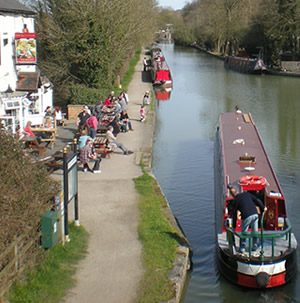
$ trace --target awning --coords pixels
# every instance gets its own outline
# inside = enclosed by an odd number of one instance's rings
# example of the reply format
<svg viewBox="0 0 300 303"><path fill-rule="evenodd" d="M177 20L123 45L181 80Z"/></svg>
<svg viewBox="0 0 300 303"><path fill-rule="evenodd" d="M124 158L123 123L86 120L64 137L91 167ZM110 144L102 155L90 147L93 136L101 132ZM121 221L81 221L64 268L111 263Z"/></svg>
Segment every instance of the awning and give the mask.
<svg viewBox="0 0 300 303"><path fill-rule="evenodd" d="M38 71L36 72L22 72L18 73L18 78L16 90L18 91L22 91L35 92L38 90L40 77L40 72Z"/></svg>

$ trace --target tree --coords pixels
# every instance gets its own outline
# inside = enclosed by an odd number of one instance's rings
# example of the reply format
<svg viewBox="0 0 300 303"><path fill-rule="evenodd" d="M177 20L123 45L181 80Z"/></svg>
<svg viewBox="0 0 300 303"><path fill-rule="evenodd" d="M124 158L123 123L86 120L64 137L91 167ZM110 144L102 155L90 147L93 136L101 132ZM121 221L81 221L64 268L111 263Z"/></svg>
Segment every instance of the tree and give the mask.
<svg viewBox="0 0 300 303"><path fill-rule="evenodd" d="M38 13L37 23L39 62L41 68L55 85L55 97L65 100L70 98L70 88L75 86L86 87L93 89L111 88L114 84L117 75L123 76L128 62L138 48L144 43L152 40L156 28L155 17L156 6L154 0L39 0L35 8Z"/></svg>

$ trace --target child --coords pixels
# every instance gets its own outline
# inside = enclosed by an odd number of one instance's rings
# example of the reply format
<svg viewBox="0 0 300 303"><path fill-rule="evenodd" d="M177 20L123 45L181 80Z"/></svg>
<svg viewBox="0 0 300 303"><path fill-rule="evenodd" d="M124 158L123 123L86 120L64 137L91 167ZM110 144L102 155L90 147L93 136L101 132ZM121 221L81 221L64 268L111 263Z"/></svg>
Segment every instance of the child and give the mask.
<svg viewBox="0 0 300 303"><path fill-rule="evenodd" d="M144 105L142 105L140 111L140 121L143 122L146 120L146 113Z"/></svg>

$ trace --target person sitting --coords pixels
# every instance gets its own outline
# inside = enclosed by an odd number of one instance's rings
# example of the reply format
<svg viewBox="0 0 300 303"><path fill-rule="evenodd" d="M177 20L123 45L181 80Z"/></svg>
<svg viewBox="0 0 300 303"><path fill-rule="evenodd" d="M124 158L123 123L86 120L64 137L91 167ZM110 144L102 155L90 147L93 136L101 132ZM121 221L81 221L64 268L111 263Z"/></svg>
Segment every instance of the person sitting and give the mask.
<svg viewBox="0 0 300 303"><path fill-rule="evenodd" d="M32 123L31 121L28 121L25 128L24 127L23 134L25 135L25 139L26 137L31 140L34 145L38 146L41 142L40 138L35 135L32 131L31 127ZM27 148L30 144L29 141L26 145Z"/></svg>
<svg viewBox="0 0 300 303"><path fill-rule="evenodd" d="M104 104L106 106L107 106L111 105L111 101L109 97L105 99Z"/></svg>
<svg viewBox="0 0 300 303"><path fill-rule="evenodd" d="M120 119L121 131L123 132L127 132L128 130L128 129L132 131L135 130L132 127L131 120L130 122L129 117L126 111L127 110L123 110L120 115Z"/></svg>
<svg viewBox="0 0 300 303"><path fill-rule="evenodd" d="M132 151L128 150L123 143L116 141L116 137L113 134L113 130L114 130L112 126L109 126L107 131L106 133L106 137L109 144L112 144L116 146L120 149L122 150L124 155L128 155L133 153Z"/></svg>
<svg viewBox="0 0 300 303"><path fill-rule="evenodd" d="M51 108L51 106L47 106L45 110L45 116L53 116L53 112Z"/></svg>
<svg viewBox="0 0 300 303"><path fill-rule="evenodd" d="M237 104L235 107L235 112L238 113L242 113L242 112Z"/></svg>
<svg viewBox="0 0 300 303"><path fill-rule="evenodd" d="M80 136L78 140L78 143L77 147L79 151L84 147L88 138L91 138L87 135L87 131L86 130L82 130Z"/></svg>
<svg viewBox="0 0 300 303"><path fill-rule="evenodd" d="M109 119L109 123L108 126L112 126L113 128L113 135L116 136L120 133L120 127L118 121L119 119L118 114L117 116L113 118L114 117L110 117Z"/></svg>
<svg viewBox="0 0 300 303"><path fill-rule="evenodd" d="M49 116L47 117L46 117L44 125L45 128L54 128L53 121L51 117Z"/></svg>
<svg viewBox="0 0 300 303"><path fill-rule="evenodd" d="M85 146L80 149L80 160L83 164L83 170L84 172L89 171L95 173L101 173L101 170L99 170L100 163L102 159L97 157L97 154L93 153L92 146L92 142L93 142L91 138L87 138ZM91 161L95 161L93 169L90 168L88 164Z"/></svg>
<svg viewBox="0 0 300 303"><path fill-rule="evenodd" d="M121 113L122 111L121 105L120 105L118 101L115 101L115 106L112 112L114 115L117 115Z"/></svg>

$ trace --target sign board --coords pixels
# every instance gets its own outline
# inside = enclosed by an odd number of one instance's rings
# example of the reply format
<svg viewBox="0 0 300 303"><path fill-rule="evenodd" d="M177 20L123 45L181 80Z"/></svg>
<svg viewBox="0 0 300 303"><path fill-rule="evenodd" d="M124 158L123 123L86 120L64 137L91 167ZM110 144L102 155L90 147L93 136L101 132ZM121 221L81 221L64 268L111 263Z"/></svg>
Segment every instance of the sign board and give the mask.
<svg viewBox="0 0 300 303"><path fill-rule="evenodd" d="M36 33L15 33L15 45L16 63L19 64L36 64L37 62L37 48L36 37Z"/></svg>

